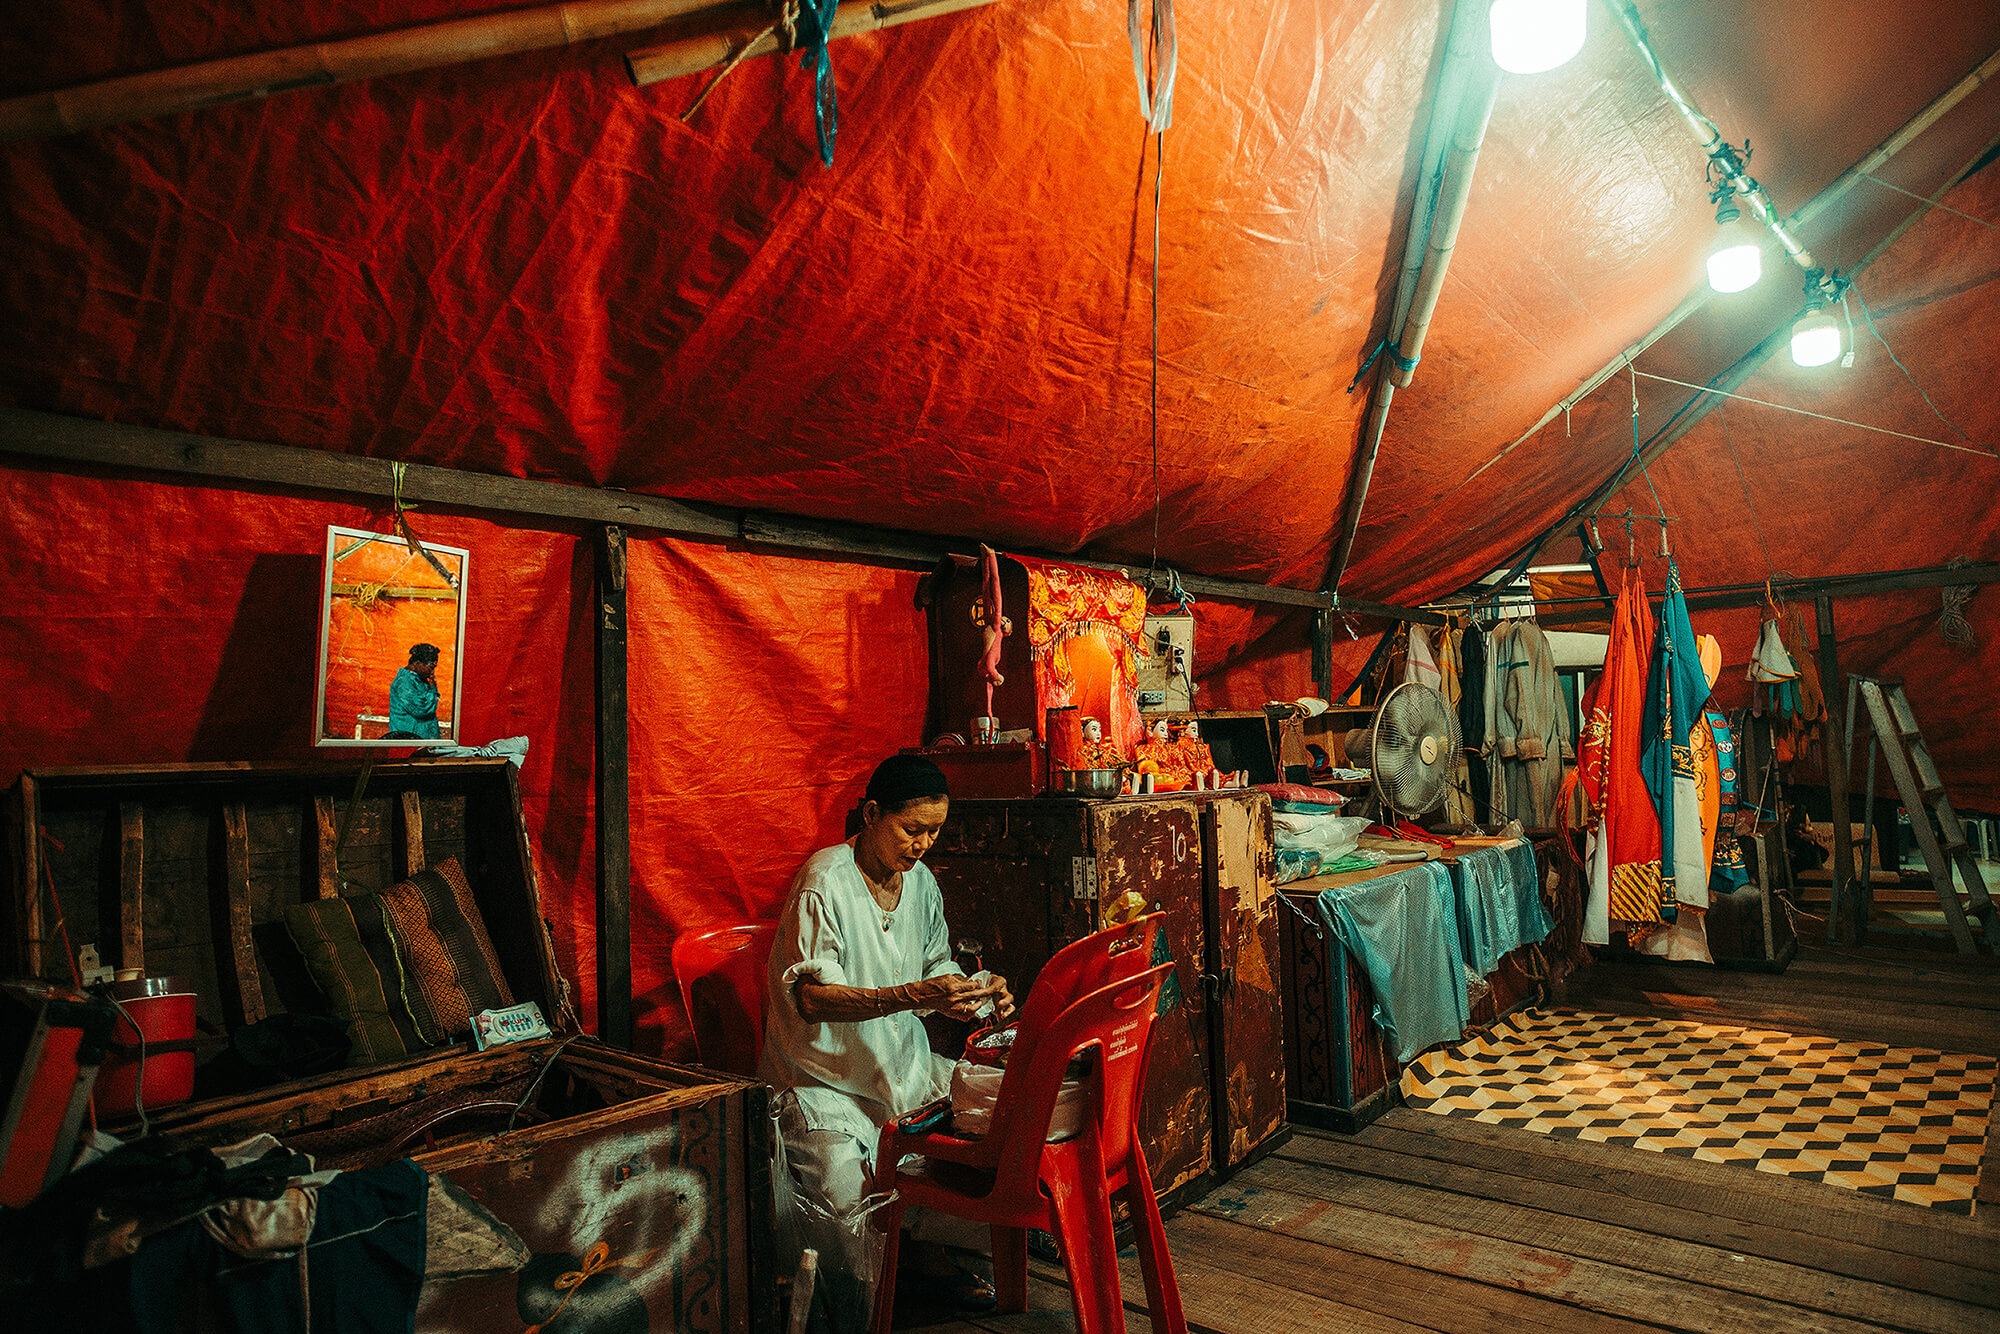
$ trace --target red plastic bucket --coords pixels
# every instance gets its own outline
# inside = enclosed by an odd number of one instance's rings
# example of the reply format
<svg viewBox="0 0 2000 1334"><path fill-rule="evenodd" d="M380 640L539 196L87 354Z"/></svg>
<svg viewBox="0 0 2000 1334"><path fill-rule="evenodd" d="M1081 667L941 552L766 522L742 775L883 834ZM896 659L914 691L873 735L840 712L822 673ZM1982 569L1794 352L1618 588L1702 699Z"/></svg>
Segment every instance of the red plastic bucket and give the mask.
<svg viewBox="0 0 2000 1334"><path fill-rule="evenodd" d="M113 1117L137 1113L136 1094L143 1093L144 1108L150 1110L187 1101L192 1097L195 1063L196 993L186 978L147 978L113 983L110 990L121 1011L93 1092L99 1114ZM140 1087L140 1038L144 1039L144 1084Z"/></svg>

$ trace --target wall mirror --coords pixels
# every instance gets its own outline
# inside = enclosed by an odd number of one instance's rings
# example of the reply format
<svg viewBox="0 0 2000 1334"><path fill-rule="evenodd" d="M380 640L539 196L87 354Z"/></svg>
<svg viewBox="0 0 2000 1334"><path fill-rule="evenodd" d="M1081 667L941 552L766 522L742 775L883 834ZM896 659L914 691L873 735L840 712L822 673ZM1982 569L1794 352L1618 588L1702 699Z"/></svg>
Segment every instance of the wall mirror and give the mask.
<svg viewBox="0 0 2000 1334"><path fill-rule="evenodd" d="M328 528L322 593L315 741L319 746L406 747L456 741L465 616L466 550L356 529Z"/></svg>

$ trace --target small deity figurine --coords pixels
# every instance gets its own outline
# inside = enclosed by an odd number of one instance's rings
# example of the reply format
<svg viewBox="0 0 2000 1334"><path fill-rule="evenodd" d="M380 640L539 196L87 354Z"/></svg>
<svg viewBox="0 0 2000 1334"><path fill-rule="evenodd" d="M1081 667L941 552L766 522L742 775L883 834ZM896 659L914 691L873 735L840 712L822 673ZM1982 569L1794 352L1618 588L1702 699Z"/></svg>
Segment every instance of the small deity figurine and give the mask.
<svg viewBox="0 0 2000 1334"><path fill-rule="evenodd" d="M1134 758L1136 773L1155 775L1156 790L1178 790L1184 777L1177 762L1177 754L1170 721L1166 716L1155 718L1148 728L1147 738L1136 747Z"/></svg>
<svg viewBox="0 0 2000 1334"><path fill-rule="evenodd" d="M1209 747L1201 741L1198 719L1190 717L1183 724L1179 741L1174 745L1180 773L1190 778L1197 774L1207 775L1216 767Z"/></svg>
<svg viewBox="0 0 2000 1334"><path fill-rule="evenodd" d="M1118 768L1125 764L1124 758L1112 744L1105 742L1101 721L1093 717L1086 717L1081 722L1082 745L1079 757L1079 768Z"/></svg>

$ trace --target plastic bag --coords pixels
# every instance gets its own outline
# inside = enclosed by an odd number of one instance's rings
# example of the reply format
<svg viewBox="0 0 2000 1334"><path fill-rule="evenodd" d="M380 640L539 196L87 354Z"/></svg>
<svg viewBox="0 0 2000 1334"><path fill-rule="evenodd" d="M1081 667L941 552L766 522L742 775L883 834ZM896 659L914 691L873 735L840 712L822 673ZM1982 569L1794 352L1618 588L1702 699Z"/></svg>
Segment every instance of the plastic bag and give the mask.
<svg viewBox="0 0 2000 1334"><path fill-rule="evenodd" d="M954 1069L951 1090L953 1135L966 1138L979 1138L989 1133L1005 1073L1004 1067L961 1059ZM1056 1143L1075 1137L1083 1128L1088 1111L1088 1084L1086 1079L1071 1077L1063 1079L1051 1117L1047 1142Z"/></svg>
<svg viewBox="0 0 2000 1334"><path fill-rule="evenodd" d="M1334 860L1354 850L1361 833L1372 823L1365 817L1349 817L1337 815L1311 815L1292 813L1274 813L1273 820L1276 849L1319 853L1326 860Z"/></svg>
<svg viewBox="0 0 2000 1334"><path fill-rule="evenodd" d="M872 1214L895 1197L887 1193L865 1196L851 1211L833 1213L798 1187L786 1150L782 1119L786 1108L796 1104L796 1095L787 1089L771 1101L773 1220L779 1273L794 1273L803 1250L810 1248L818 1251L818 1270L808 1327L812 1334L859 1334L872 1328L875 1288L880 1274L883 1240L873 1223Z"/></svg>

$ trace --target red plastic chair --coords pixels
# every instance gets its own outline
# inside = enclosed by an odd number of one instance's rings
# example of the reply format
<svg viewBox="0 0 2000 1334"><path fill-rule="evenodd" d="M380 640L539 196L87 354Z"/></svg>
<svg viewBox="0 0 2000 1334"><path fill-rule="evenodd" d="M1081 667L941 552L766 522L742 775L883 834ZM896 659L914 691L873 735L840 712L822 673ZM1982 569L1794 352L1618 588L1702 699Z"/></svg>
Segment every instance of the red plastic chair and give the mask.
<svg viewBox="0 0 2000 1334"><path fill-rule="evenodd" d="M683 934L674 941L671 960L702 1064L741 1075L755 1076L760 1062L764 1028L763 1009L768 962L778 928L776 922L740 922L694 934Z"/></svg>
<svg viewBox="0 0 2000 1334"><path fill-rule="evenodd" d="M1041 1032L1075 1000L1112 982L1137 975L1152 966L1165 918L1164 913L1154 913L1124 924L1106 928L1062 948L1042 966L1020 1010L1017 1026L1026 1031Z"/></svg>
<svg viewBox="0 0 2000 1334"><path fill-rule="evenodd" d="M877 1216L887 1233L876 1307L876 1334L888 1334L891 1325L901 1222L906 1207L922 1207L987 1224L992 1228L996 1285L1002 1311L1026 1309L1026 1230L1044 1228L1058 1238L1067 1267L1079 1334L1125 1334L1111 1206L1113 1194L1123 1193L1131 1212L1154 1334L1187 1334L1179 1293L1135 1119L1162 984L1173 963L1149 967L1078 997L1039 1030L1022 1024L996 1106L992 1133L977 1141L936 1134L903 1134L894 1122L885 1125L878 1149L875 1188L896 1193ZM1092 1055L1090 1115L1084 1132L1062 1143L1045 1143L1060 1087L1075 1056ZM904 1171L897 1164L909 1153L931 1160L920 1170Z"/></svg>

